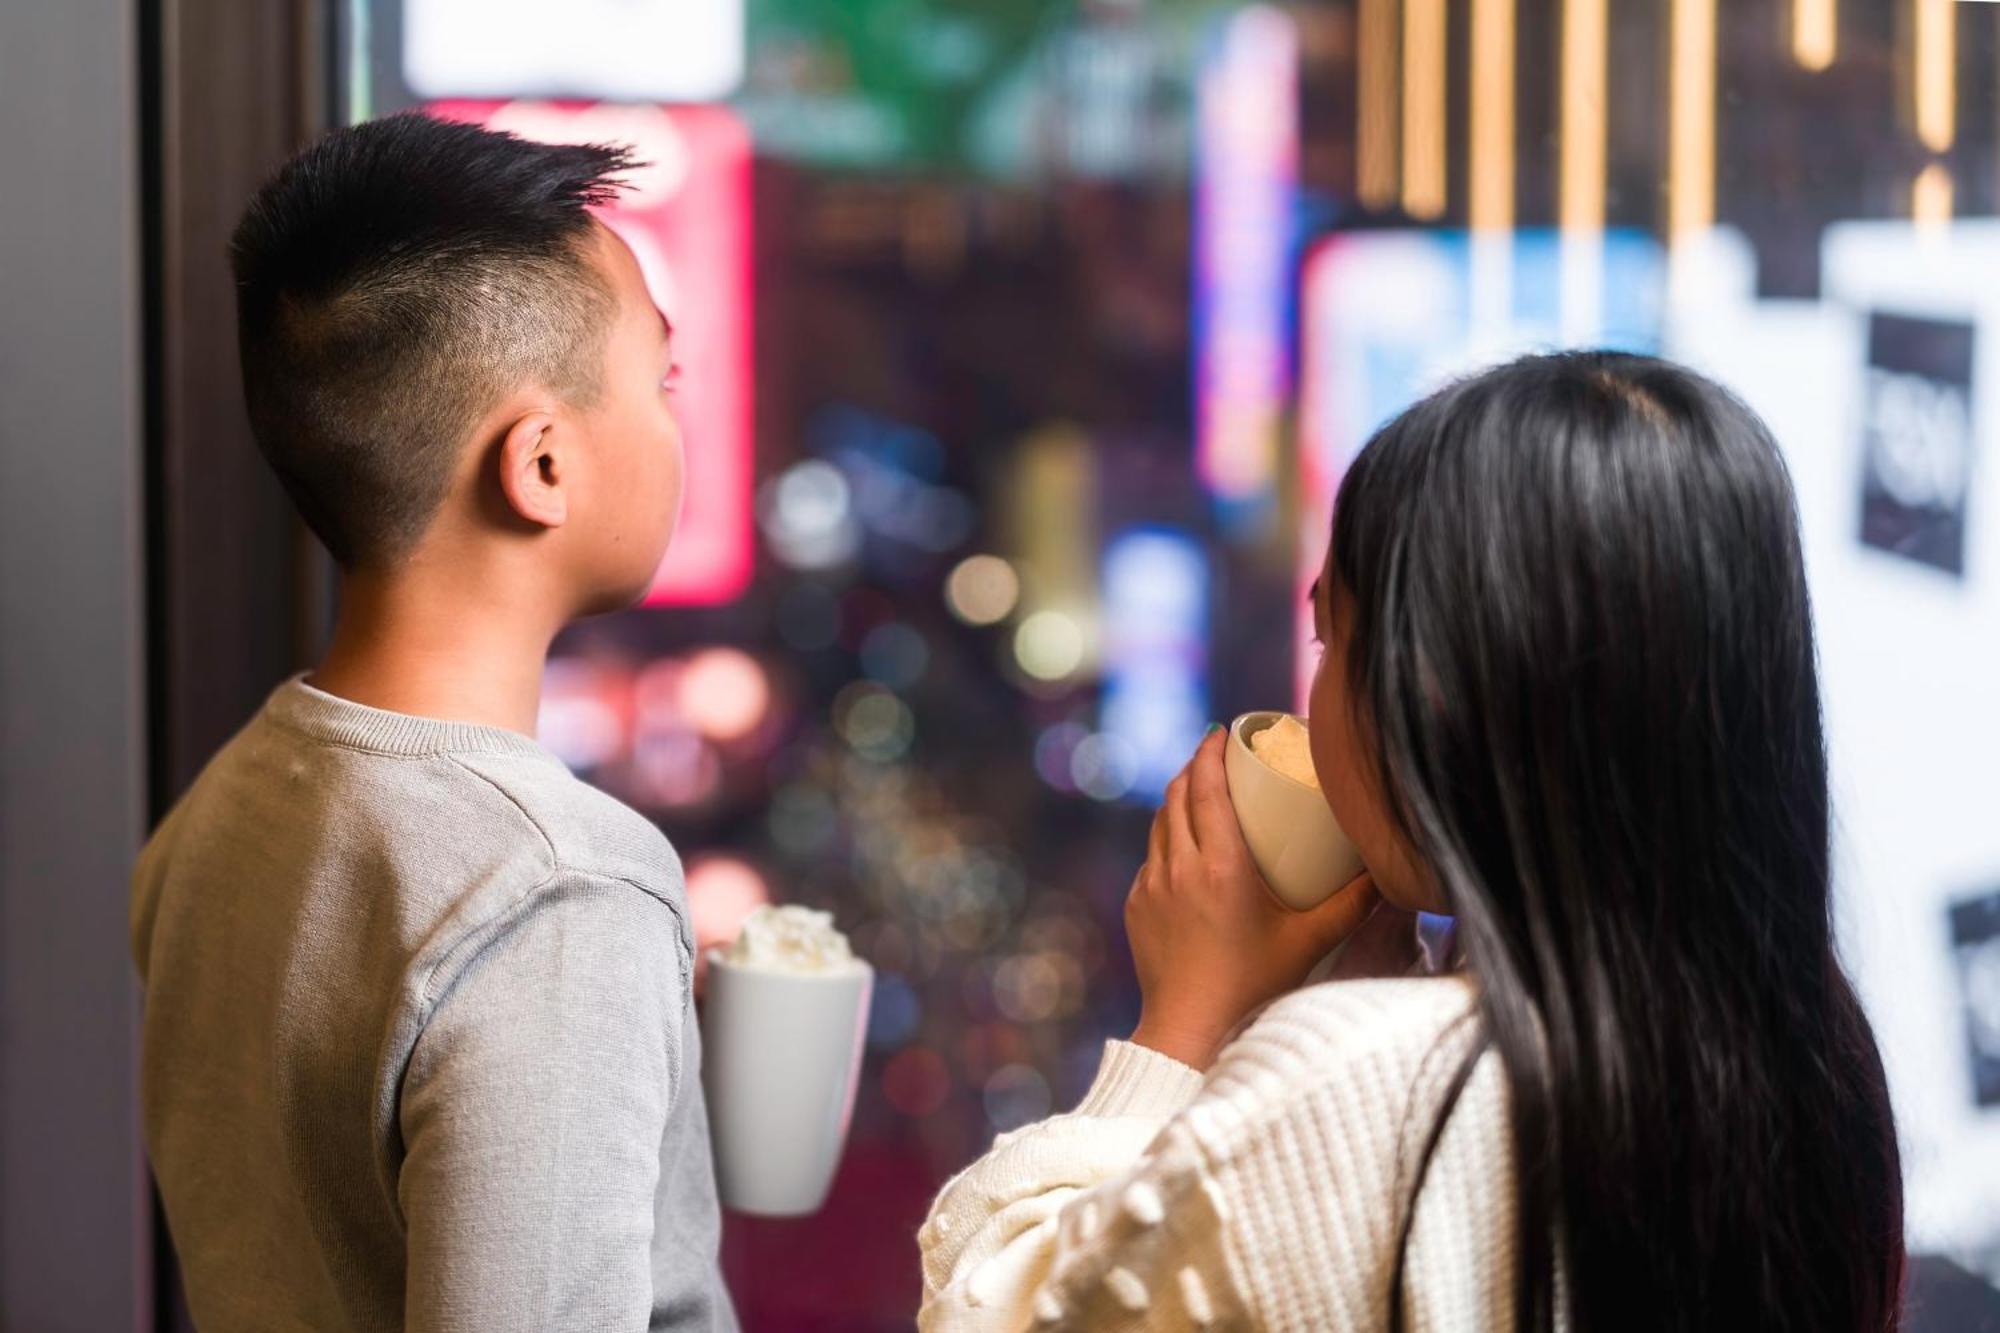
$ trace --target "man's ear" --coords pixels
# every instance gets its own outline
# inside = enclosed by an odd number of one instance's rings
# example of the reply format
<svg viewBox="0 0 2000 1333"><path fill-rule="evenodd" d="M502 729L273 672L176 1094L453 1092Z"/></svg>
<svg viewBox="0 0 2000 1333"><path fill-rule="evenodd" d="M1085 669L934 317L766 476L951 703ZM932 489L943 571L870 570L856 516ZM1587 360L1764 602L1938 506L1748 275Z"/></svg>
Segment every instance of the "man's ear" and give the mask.
<svg viewBox="0 0 2000 1333"><path fill-rule="evenodd" d="M510 510L528 523L545 528L560 527L567 518L564 461L557 446L558 433L553 415L537 409L520 417L508 428L499 449L500 487Z"/></svg>

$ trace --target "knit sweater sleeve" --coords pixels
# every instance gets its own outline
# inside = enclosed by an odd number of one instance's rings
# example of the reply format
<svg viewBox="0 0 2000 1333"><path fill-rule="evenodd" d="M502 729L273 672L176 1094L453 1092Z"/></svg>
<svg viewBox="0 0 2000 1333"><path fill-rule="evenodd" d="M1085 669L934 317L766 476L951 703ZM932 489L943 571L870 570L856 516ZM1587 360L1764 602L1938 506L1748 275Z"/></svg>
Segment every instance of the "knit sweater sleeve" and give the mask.
<svg viewBox="0 0 2000 1333"><path fill-rule="evenodd" d="M924 1330L1376 1329L1386 1325L1389 1278L1411 1181L1404 1177L1446 1082L1469 1049L1470 989L1457 981L1338 983L1299 993L1275 1005L1224 1051L1206 1080L1152 1052L1112 1042L1091 1092L1077 1110L1009 1135L946 1187L924 1229ZM1412 1233L1412 1247L1426 1246L1425 1291L1406 1294L1413 1327L1497 1326L1509 1311L1488 1299L1504 1286L1510 1180L1504 1174L1504 1107L1497 1102L1497 1068L1482 1062L1446 1128Z"/></svg>

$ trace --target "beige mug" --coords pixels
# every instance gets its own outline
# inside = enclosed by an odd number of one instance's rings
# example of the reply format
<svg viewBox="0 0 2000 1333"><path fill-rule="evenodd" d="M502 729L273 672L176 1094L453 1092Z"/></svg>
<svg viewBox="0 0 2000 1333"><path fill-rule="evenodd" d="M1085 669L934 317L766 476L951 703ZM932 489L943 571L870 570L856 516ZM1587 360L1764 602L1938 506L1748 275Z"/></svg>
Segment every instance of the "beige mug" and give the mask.
<svg viewBox="0 0 2000 1333"><path fill-rule="evenodd" d="M1275 896L1288 907L1301 911L1317 907L1363 872L1360 856L1335 819L1321 791L1273 769L1257 756L1249 744L1251 737L1286 714L1264 711L1242 714L1231 725L1224 759L1232 804L1253 860Z"/></svg>

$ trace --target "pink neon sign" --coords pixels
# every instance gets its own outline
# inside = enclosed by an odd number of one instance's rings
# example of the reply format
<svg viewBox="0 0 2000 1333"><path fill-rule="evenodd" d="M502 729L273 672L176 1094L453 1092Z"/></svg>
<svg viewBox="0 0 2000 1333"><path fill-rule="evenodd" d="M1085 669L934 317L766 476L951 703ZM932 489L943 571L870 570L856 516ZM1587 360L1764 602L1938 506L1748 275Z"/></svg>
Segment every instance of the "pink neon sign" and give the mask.
<svg viewBox="0 0 2000 1333"><path fill-rule="evenodd" d="M630 190L597 214L634 250L655 300L675 326L676 358L684 372L676 404L686 448L686 488L678 534L645 600L647 605L714 605L732 601L746 590L754 570L752 398L751 141L747 128L728 110L714 106L639 106L570 102L441 101L428 106L431 115L481 124L545 142L628 142L646 166L630 176Z"/></svg>
<svg viewBox="0 0 2000 1333"><path fill-rule="evenodd" d="M1214 495L1225 501L1255 501L1269 496L1275 486L1279 430L1289 391L1288 304L1297 164L1297 36L1294 21L1279 9L1258 5L1238 12L1223 23L1199 73L1196 126L1198 167L1195 188L1195 398L1198 473Z"/></svg>

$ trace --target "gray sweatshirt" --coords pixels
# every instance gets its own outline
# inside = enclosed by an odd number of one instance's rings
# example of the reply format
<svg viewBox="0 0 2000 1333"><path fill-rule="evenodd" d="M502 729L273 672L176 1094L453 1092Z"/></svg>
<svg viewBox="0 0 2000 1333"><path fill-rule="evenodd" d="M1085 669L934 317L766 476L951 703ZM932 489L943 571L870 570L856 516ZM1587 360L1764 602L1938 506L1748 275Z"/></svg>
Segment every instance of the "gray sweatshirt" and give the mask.
<svg viewBox="0 0 2000 1333"><path fill-rule="evenodd" d="M235 1330L591 1330L735 1328L717 1264L719 1222L691 996L692 946L678 856L649 821L581 781L531 739L501 729L416 718L350 703L293 680L219 754L150 840L134 874L131 944L144 982L142 1120L196 1324L207 1333Z"/></svg>

